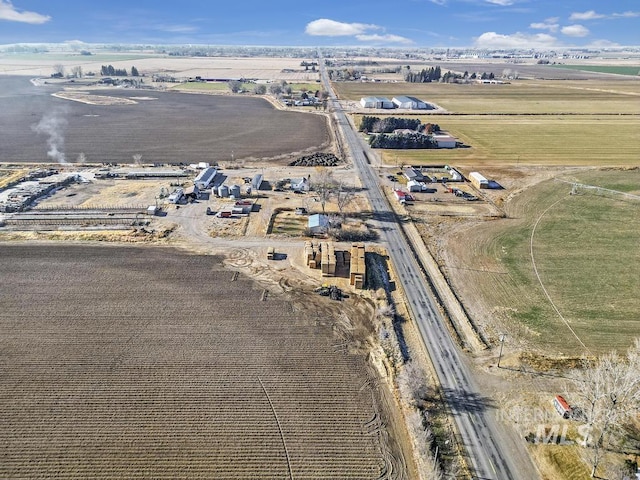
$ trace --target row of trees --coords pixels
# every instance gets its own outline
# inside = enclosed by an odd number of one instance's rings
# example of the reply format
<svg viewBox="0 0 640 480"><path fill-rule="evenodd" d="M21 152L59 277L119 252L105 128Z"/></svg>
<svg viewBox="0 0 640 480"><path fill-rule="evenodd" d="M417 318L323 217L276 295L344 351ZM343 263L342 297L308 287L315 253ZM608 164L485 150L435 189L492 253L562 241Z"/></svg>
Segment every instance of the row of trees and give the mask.
<svg viewBox="0 0 640 480"><path fill-rule="evenodd" d="M128 76L128 73L126 69L117 69L111 65L101 65L101 76ZM135 66L131 66L131 76L135 77L140 76L139 72Z"/></svg>
<svg viewBox="0 0 640 480"><path fill-rule="evenodd" d="M468 70L461 74L448 71L443 75L439 66L423 69L418 72L412 72L409 65L404 77L405 81L412 83L428 83L438 81L444 83L452 83L471 80L482 79L482 80L495 78L493 72L486 72L478 73L474 72L469 74Z"/></svg>
<svg viewBox="0 0 640 480"><path fill-rule="evenodd" d="M421 126L421 121L418 119L407 118L389 117L382 118L371 116L363 116L358 130L362 132L385 133L390 133L398 129L409 129L419 131Z"/></svg>
<svg viewBox="0 0 640 480"><path fill-rule="evenodd" d="M423 125L419 119L415 119L398 117L386 117L382 118L373 116L363 116L359 126L359 131L367 133L391 133L399 129L407 129L426 134L432 134L441 130L439 125L428 123Z"/></svg>
<svg viewBox="0 0 640 480"><path fill-rule="evenodd" d="M372 135L369 138L369 145L373 148L396 149L426 149L437 148L437 143L432 136L423 134L418 132L413 133L384 133Z"/></svg>
<svg viewBox="0 0 640 480"><path fill-rule="evenodd" d="M441 66L432 67L428 69L423 69L418 72L411 72L410 67L411 66L407 66L407 72L405 75L405 81L412 83L427 83L440 80L442 76L441 70Z"/></svg>

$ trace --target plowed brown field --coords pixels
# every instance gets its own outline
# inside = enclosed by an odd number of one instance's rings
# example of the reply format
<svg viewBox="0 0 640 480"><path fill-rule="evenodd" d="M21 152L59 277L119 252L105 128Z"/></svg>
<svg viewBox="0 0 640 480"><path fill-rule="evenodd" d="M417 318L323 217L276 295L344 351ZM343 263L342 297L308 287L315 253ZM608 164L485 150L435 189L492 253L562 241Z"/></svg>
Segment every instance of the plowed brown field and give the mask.
<svg viewBox="0 0 640 480"><path fill-rule="evenodd" d="M1 289L0 294L0 478L95 478L356 479L383 477L391 461L381 439L379 419L364 354L345 347L344 336L336 336L337 323L323 313L302 312L285 296L266 294L246 277L224 269L220 257L185 254L173 249L154 248L40 245L3 245L0 254Z"/></svg>

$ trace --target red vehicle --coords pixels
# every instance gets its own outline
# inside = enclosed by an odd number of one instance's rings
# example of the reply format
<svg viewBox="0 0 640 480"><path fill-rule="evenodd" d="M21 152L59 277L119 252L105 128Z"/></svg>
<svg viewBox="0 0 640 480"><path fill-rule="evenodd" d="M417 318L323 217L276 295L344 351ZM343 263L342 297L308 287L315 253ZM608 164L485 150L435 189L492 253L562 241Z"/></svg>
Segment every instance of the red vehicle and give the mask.
<svg viewBox="0 0 640 480"><path fill-rule="evenodd" d="M562 417L566 419L570 418L572 409L571 407L561 395L556 395L553 401L554 406L556 410Z"/></svg>

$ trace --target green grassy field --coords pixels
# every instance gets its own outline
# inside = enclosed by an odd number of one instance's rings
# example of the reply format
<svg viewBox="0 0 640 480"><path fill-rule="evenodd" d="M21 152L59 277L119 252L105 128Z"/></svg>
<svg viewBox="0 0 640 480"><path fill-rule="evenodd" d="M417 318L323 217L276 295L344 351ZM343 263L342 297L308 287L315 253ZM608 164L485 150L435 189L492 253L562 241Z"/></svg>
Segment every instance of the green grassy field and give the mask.
<svg viewBox="0 0 640 480"><path fill-rule="evenodd" d="M640 164L640 117L612 115L574 116L470 116L420 116L423 123L434 122L470 147L447 150L381 150L383 161L388 164L404 163L449 164L466 166L485 165L514 165L519 164L542 165L620 166Z"/></svg>
<svg viewBox="0 0 640 480"><path fill-rule="evenodd" d="M208 92L230 92L229 87L226 82L204 83L206 82L190 82L186 83L181 83L176 85L171 88L174 90L191 91ZM247 89L248 87L242 87Z"/></svg>
<svg viewBox="0 0 640 480"><path fill-rule="evenodd" d="M640 73L640 65L636 66L590 65L574 65L557 64L551 65L552 67L576 70L594 72L615 74L622 75L638 76Z"/></svg>
<svg viewBox="0 0 640 480"><path fill-rule="evenodd" d="M385 96L391 98L398 95L412 95L429 102L433 102L451 113L472 114L529 114L578 113L582 114L613 113L640 114L640 82L633 82L625 79L624 81L518 81L511 84L498 85L422 83L375 83L335 82L333 85L341 99L356 101L365 96Z"/></svg>
<svg viewBox="0 0 640 480"><path fill-rule="evenodd" d="M627 200L618 195L601 195L585 190L578 190L578 195L569 195L572 186L554 181L548 181L524 193L518 201L517 219L506 220L481 241L475 252L481 264L483 257L496 259L509 275L485 275L481 288L488 304L510 306L506 321L514 332L518 332L540 347L567 354L585 353L580 340L594 353L627 348L640 333L640 226L640 200ZM628 191L640 192L640 169L630 171L600 170L578 175L576 181L599 186L619 186ZM571 333L544 293L542 283L552 301L575 332L580 341ZM535 276L534 260L540 279Z"/></svg>

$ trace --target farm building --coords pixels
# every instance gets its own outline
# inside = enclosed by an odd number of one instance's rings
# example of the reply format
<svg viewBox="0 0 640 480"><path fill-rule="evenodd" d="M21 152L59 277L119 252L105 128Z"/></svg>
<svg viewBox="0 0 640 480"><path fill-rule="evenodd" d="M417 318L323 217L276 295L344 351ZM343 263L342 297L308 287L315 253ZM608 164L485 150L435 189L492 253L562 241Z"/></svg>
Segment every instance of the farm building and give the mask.
<svg viewBox="0 0 640 480"><path fill-rule="evenodd" d="M194 181L195 186L200 190L204 190L210 187L215 178L217 174L217 168L209 167L202 170L197 176Z"/></svg>
<svg viewBox="0 0 640 480"><path fill-rule="evenodd" d="M407 183L407 186L410 192L419 192L423 190L423 188L424 184L420 182L414 181L416 180L412 180Z"/></svg>
<svg viewBox="0 0 640 480"><path fill-rule="evenodd" d="M253 190L260 190L262 185L264 181L263 176L262 174L258 174L253 177L253 178L251 182L251 186Z"/></svg>
<svg viewBox="0 0 640 480"><path fill-rule="evenodd" d="M471 172L469 175L470 180L473 186L474 186L479 189L487 188L489 187L489 183L487 179L482 175L478 172Z"/></svg>
<svg viewBox="0 0 640 480"><path fill-rule="evenodd" d="M396 108L408 109L415 110L424 109L428 109L429 107L427 103L417 98L409 96L400 96L396 97L392 97L392 101Z"/></svg>
<svg viewBox="0 0 640 480"><path fill-rule="evenodd" d="M408 181L415 181L419 182L424 180L424 177L420 171L412 167L406 167L403 171L404 176L405 176Z"/></svg>
<svg viewBox="0 0 640 480"><path fill-rule="evenodd" d="M306 177L302 177L302 178L291 179L290 183L291 187L291 190L295 191L304 192L308 192L310 188L309 182L307 178Z"/></svg>
<svg viewBox="0 0 640 480"><path fill-rule="evenodd" d="M395 108L393 102L385 97L363 97L360 101L361 106L365 108L390 109Z"/></svg>
<svg viewBox="0 0 640 480"><path fill-rule="evenodd" d="M325 233L329 225L329 220L328 216L320 214L314 214L309 217L308 222L308 229L314 234Z"/></svg>
<svg viewBox="0 0 640 480"><path fill-rule="evenodd" d="M455 138L449 135L433 135L433 139L436 141L438 149L439 148L455 148L457 143L455 142L457 142Z"/></svg>
<svg viewBox="0 0 640 480"><path fill-rule="evenodd" d="M463 177L462 176L456 169L447 165L443 168L449 173L450 177L450 178L447 180L456 182L463 181Z"/></svg>
<svg viewBox="0 0 640 480"><path fill-rule="evenodd" d="M156 205L151 205L147 207L146 213L153 216L158 215L160 211L160 208Z"/></svg>

